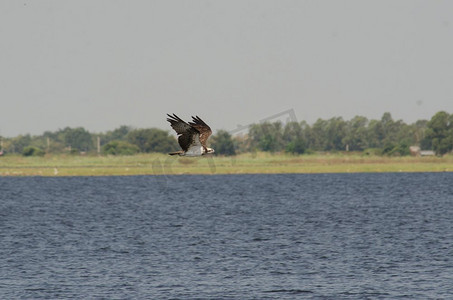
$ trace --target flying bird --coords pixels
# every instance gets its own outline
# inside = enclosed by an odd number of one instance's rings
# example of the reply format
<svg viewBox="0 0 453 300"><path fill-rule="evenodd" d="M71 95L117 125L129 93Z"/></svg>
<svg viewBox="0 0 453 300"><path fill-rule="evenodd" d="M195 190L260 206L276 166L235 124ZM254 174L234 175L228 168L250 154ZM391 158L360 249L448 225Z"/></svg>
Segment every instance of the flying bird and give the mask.
<svg viewBox="0 0 453 300"><path fill-rule="evenodd" d="M207 147L206 144L207 140L212 133L210 127L202 120L198 116L194 117L192 115L192 122L187 123L174 114L173 115L167 114L167 121L170 122L172 128L175 130L178 135L178 142L182 150L175 152L168 153L169 155L192 156L199 156L215 152L214 149Z"/></svg>

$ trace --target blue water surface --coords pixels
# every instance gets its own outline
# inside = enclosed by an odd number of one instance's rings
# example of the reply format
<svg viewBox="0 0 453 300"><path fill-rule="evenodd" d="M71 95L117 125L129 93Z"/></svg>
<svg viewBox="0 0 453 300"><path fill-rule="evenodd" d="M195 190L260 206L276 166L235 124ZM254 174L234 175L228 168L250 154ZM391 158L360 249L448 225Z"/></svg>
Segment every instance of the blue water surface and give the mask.
<svg viewBox="0 0 453 300"><path fill-rule="evenodd" d="M386 173L381 174L200 175L160 176L43 178L45 177L0 178L0 294L2 299L286 299L453 299L453 173Z"/></svg>

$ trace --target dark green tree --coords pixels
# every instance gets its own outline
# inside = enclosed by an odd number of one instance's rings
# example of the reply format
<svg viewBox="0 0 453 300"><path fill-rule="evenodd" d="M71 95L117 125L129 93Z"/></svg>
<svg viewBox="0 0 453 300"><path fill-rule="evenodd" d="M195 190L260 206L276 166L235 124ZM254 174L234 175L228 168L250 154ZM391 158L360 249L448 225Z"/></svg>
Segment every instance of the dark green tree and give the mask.
<svg viewBox="0 0 453 300"><path fill-rule="evenodd" d="M398 121L394 121L390 113L386 112L387 113L384 113L381 119L381 125L384 133L382 143L385 146L395 144L402 142L401 138L405 138L408 136L401 136L401 133L405 130L406 130L405 126L407 126L404 122L400 120Z"/></svg>
<svg viewBox="0 0 453 300"><path fill-rule="evenodd" d="M283 133L283 140L285 144L285 151L291 153L300 154L305 153L307 147L306 142L306 133L304 129L306 129L306 123L289 122L285 125Z"/></svg>
<svg viewBox="0 0 453 300"><path fill-rule="evenodd" d="M138 146L141 152L158 152L165 153L173 151L178 150L178 145L176 140L173 136L169 135L168 131L163 130L155 128L151 128L149 129L139 129L130 131L127 136L127 140L132 144Z"/></svg>
<svg viewBox="0 0 453 300"><path fill-rule="evenodd" d="M88 131L81 127L75 128L71 128L67 127L62 131L63 135L63 138L65 145L71 147L72 150L89 151L94 149L94 144L92 136Z"/></svg>
<svg viewBox="0 0 453 300"><path fill-rule="evenodd" d="M125 141L114 140L106 144L102 147L102 153L108 155L132 155L137 153L141 151L140 150L138 146L132 144Z"/></svg>
<svg viewBox="0 0 453 300"><path fill-rule="evenodd" d="M255 149L263 151L276 152L284 149L283 145L282 130L282 123L280 122L268 123L270 122L264 122L266 123L254 124L249 128L249 136L251 140L251 146Z"/></svg>
<svg viewBox="0 0 453 300"><path fill-rule="evenodd" d="M435 114L427 124L426 138L430 138L433 149L437 155L442 155L452 150L453 148L453 116L443 111L442 111Z"/></svg>
<svg viewBox="0 0 453 300"><path fill-rule="evenodd" d="M116 129L112 131L107 131L109 132L100 135L102 140L104 144L108 143L111 141L126 141L128 133L133 130L131 127L123 125Z"/></svg>
<svg viewBox="0 0 453 300"><path fill-rule="evenodd" d="M366 129L367 143L367 147L374 148L381 148L383 147L383 143L385 136L383 125L381 121L379 120L370 120Z"/></svg>
<svg viewBox="0 0 453 300"><path fill-rule="evenodd" d="M219 130L216 134L212 136L210 140L211 144L211 146L215 151L216 154L224 155L228 156L235 155L236 153L235 148L232 137L227 131L223 130Z"/></svg>
<svg viewBox="0 0 453 300"><path fill-rule="evenodd" d="M327 147L327 137L326 135L328 124L327 120L319 119L311 126L310 131L310 148L314 150L321 151L325 150Z"/></svg>
<svg viewBox="0 0 453 300"><path fill-rule="evenodd" d="M306 144L304 140L300 138L297 138L287 144L286 147L285 151L289 153L297 154L301 154L305 153L307 149Z"/></svg>
<svg viewBox="0 0 453 300"><path fill-rule="evenodd" d="M344 139L347 133L347 123L340 117L335 117L337 118L332 118L327 121L326 128L325 137L326 139L325 144L325 150L344 150L345 148Z"/></svg>
<svg viewBox="0 0 453 300"><path fill-rule="evenodd" d="M37 147L32 146L28 146L23 149L22 154L24 156L44 156L45 154L45 152L41 149Z"/></svg>
<svg viewBox="0 0 453 300"><path fill-rule="evenodd" d="M356 116L348 122L347 127L347 131L343 141L344 144L347 145L348 149L352 151L361 151L369 147L368 144L368 135L367 131L368 119L362 116Z"/></svg>
<svg viewBox="0 0 453 300"><path fill-rule="evenodd" d="M20 135L16 137L11 139L11 144L10 148L8 152L17 153L23 153L24 148L30 146L31 140L32 140L30 135L28 134L26 135Z"/></svg>
<svg viewBox="0 0 453 300"><path fill-rule="evenodd" d="M296 122L289 122L284 126L283 133L283 141L286 145L287 144L294 140L298 138L303 138L304 134L303 129L300 123Z"/></svg>

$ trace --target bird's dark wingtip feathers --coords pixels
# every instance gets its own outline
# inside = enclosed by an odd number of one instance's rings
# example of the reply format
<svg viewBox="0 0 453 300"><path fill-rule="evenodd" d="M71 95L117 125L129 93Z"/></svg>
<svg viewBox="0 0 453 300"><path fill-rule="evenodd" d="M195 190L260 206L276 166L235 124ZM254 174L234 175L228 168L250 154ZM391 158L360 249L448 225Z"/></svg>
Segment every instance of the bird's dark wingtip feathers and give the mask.
<svg viewBox="0 0 453 300"><path fill-rule="evenodd" d="M180 118L175 114L173 113L172 115L167 113L168 119L167 117L167 121L173 124L173 123L182 122L188 124ZM196 117L192 116L192 122L189 122L189 125L199 125L208 126L198 115L194 116Z"/></svg>
<svg viewBox="0 0 453 300"><path fill-rule="evenodd" d="M192 116L192 121L196 124L202 125L206 125L204 121L202 120L201 119L201 118L197 116L193 117L195 116Z"/></svg>
<svg viewBox="0 0 453 300"><path fill-rule="evenodd" d="M170 115L171 114L167 114L168 118L167 117L167 121L172 122L172 121L175 122L184 122L183 120L179 118L176 114Z"/></svg>

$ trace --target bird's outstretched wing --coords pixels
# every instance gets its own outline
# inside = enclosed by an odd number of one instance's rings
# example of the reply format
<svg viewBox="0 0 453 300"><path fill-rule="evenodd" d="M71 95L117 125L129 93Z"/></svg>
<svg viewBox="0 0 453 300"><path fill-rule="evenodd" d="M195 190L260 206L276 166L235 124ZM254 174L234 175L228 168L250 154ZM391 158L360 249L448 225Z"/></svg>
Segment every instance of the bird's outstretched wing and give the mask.
<svg viewBox="0 0 453 300"><path fill-rule="evenodd" d="M187 123L174 114L173 115L167 114L168 118L167 119L168 122L170 122L171 126L176 132L178 135L178 142L181 147L184 151L187 151L191 145L195 142L196 137L199 133L197 129Z"/></svg>
<svg viewBox="0 0 453 300"><path fill-rule="evenodd" d="M198 116L194 117L192 115L192 122L189 122L189 125L196 129L200 134L200 142L205 149L207 148L206 144L207 140L212 133L211 128L202 120Z"/></svg>

